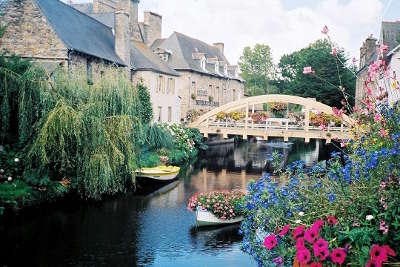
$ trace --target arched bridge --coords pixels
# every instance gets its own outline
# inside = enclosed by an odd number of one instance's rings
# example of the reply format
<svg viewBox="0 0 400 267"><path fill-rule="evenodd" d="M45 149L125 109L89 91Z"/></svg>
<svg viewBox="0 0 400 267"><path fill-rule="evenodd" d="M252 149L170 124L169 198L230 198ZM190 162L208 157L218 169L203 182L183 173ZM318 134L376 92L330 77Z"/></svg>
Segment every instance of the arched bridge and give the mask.
<svg viewBox="0 0 400 267"><path fill-rule="evenodd" d="M198 128L203 135L207 137L211 134L222 135L223 138L228 138L229 135L236 135L243 136L243 140L250 136L260 137L266 140L270 137L283 137L286 142L290 137L300 138L304 138L307 143L311 139L324 139L329 143L333 139L351 139L350 127L353 122L348 116L343 115L339 122L329 121L324 129L310 121L310 114L313 116L322 116L319 114L333 115L332 107L311 99L296 96L271 94L251 97L228 103L212 110L201 116L195 121L188 125L192 128ZM255 115L260 114L254 109L258 105L267 104L278 103L287 105L287 113L280 118L265 118L261 120L254 120ZM230 118L227 116L221 120L221 114L233 113L235 111L242 112L235 118ZM289 103L300 108L299 112L289 113ZM332 116L325 116L331 119L335 117Z"/></svg>

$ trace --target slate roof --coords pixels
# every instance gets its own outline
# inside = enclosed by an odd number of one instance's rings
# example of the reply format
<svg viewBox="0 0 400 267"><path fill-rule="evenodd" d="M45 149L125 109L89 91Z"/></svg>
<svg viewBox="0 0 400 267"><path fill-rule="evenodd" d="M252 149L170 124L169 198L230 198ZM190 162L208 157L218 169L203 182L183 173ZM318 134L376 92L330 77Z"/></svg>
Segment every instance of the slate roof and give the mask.
<svg viewBox="0 0 400 267"><path fill-rule="evenodd" d="M58 36L69 49L93 56L112 62L122 65L126 65L118 56L115 51L114 36L112 32L112 29L72 7L58 0L35 0L39 7Z"/></svg>
<svg viewBox="0 0 400 267"><path fill-rule="evenodd" d="M240 80L240 78L236 78L232 75L228 76L223 75L223 72L216 73L215 68L206 63L206 71L201 68L199 60L193 59L193 53L204 53L206 58L213 58L217 57L220 62L220 65L227 64L229 67L229 62L221 51L216 47L199 40L177 32L174 32L168 39L159 39L155 40L151 47L153 51L157 48L161 48L172 52L172 55L169 56L168 65L175 70L191 70L209 75Z"/></svg>
<svg viewBox="0 0 400 267"><path fill-rule="evenodd" d="M389 51L391 51L395 48L400 44L400 21L391 22L387 21L383 21L382 23L381 30L381 34L380 38L383 43L389 46Z"/></svg>
<svg viewBox="0 0 400 267"><path fill-rule="evenodd" d="M79 4L72 4L71 6L80 11L87 14L92 13L93 13L93 3L83 3Z"/></svg>
<svg viewBox="0 0 400 267"><path fill-rule="evenodd" d="M115 24L115 13L111 12L113 13L102 13L94 14L96 13L88 14L88 15L99 21L105 25L111 28L114 28Z"/></svg>
<svg viewBox="0 0 400 267"><path fill-rule="evenodd" d="M131 56L132 68L135 70L149 70L161 73L175 76L179 76L179 73L172 69L147 47L147 45L141 42L134 42L134 44L131 48Z"/></svg>

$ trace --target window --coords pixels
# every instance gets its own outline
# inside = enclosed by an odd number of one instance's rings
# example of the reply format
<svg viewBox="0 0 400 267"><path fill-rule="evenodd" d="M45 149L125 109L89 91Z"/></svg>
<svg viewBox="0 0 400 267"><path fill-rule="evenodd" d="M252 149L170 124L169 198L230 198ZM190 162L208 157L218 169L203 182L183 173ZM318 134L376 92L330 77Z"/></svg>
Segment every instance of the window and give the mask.
<svg viewBox="0 0 400 267"><path fill-rule="evenodd" d="M194 81L192 81L192 89L195 90L196 88L196 82Z"/></svg>
<svg viewBox="0 0 400 267"><path fill-rule="evenodd" d="M167 90L167 94L175 94L175 79L173 78L168 78Z"/></svg>
<svg viewBox="0 0 400 267"><path fill-rule="evenodd" d="M161 75L158 76L157 85L157 92L159 93L161 92L165 93L164 82L164 77Z"/></svg>
<svg viewBox="0 0 400 267"><path fill-rule="evenodd" d="M158 106L158 116L157 120L158 122L162 122L162 107L160 106Z"/></svg>
<svg viewBox="0 0 400 267"><path fill-rule="evenodd" d="M168 122L171 122L172 120L172 107L169 106L168 109Z"/></svg>

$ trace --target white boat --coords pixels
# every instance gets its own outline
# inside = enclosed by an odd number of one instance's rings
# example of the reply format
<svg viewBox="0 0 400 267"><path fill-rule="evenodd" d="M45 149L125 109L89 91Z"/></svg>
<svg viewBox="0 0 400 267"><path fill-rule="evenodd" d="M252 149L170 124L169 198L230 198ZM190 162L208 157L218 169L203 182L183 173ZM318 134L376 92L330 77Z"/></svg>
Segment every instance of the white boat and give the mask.
<svg viewBox="0 0 400 267"><path fill-rule="evenodd" d="M180 168L176 166L157 166L159 167L147 168L143 168L137 171L136 170L137 176L137 177L153 179L154 180L165 181L169 181L175 179L178 174L179 174Z"/></svg>
<svg viewBox="0 0 400 267"><path fill-rule="evenodd" d="M222 225L239 223L240 222L244 220L243 216L239 216L233 219L225 220L220 219L217 217L212 213L208 211L197 209L196 212L196 222L197 226L209 226Z"/></svg>

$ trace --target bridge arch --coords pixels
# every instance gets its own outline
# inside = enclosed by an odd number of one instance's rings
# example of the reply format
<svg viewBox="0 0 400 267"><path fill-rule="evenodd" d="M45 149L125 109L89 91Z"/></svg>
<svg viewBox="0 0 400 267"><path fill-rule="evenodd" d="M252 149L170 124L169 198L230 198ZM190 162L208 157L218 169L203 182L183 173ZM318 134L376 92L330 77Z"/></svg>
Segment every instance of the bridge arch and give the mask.
<svg viewBox="0 0 400 267"><path fill-rule="evenodd" d="M277 102L283 103L294 104L303 106L304 118L304 128L301 130L305 133L299 136L305 136L306 140L308 139L310 127L310 111L315 110L331 115L334 115L332 107L312 99L289 95L275 94L268 95L263 95L246 98L231 102L216 108L204 114L193 122L189 124L190 128L198 128L206 137L208 133L214 133L214 130L210 129L209 122L211 120L220 112L228 113L237 110L241 110L245 109L245 121L240 131L243 132L243 137L247 138L248 129L252 127L248 126L249 112L250 107L261 104ZM344 114L342 120L341 132L343 132L343 125L349 126L353 124L353 120ZM220 127L213 127L218 128L217 132L223 132L224 136L228 134L236 133L239 131L234 131L231 129L221 130ZM322 137L322 134L318 135L319 137L315 134L310 136L313 138L331 139L331 134L326 135L329 137ZM338 134L332 137L342 139L350 135ZM284 131L280 131L278 136L282 136L286 139L288 138ZM267 128L263 134L264 137L268 135ZM289 131L288 122L285 129ZM252 134L259 136L259 132ZM293 134L288 136L293 137Z"/></svg>

